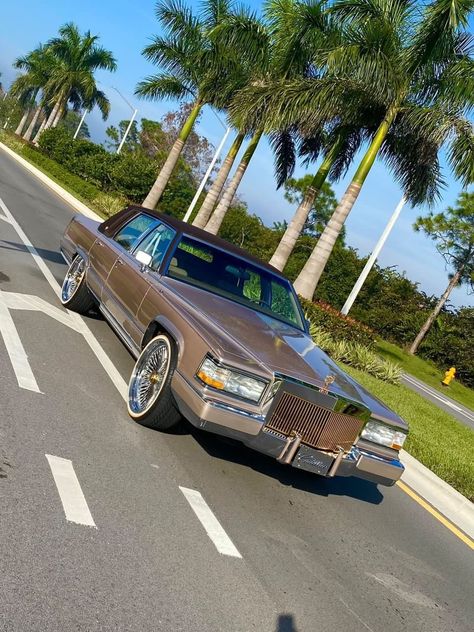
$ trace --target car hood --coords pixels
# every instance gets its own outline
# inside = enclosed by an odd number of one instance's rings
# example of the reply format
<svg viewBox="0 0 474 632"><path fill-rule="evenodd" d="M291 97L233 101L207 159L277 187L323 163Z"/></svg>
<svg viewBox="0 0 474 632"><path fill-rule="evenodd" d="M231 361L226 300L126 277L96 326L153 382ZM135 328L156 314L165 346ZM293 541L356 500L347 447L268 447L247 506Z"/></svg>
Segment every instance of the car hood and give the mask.
<svg viewBox="0 0 474 632"><path fill-rule="evenodd" d="M220 296L177 280L167 278L162 280L170 290L184 301L183 306L202 331L216 352L228 362L252 372L257 367L317 386L322 386L326 377L330 374L336 378L330 387L330 392L363 404L372 411L372 416L403 428L407 427L403 420L341 369L332 359L315 344L307 333L262 313Z"/></svg>

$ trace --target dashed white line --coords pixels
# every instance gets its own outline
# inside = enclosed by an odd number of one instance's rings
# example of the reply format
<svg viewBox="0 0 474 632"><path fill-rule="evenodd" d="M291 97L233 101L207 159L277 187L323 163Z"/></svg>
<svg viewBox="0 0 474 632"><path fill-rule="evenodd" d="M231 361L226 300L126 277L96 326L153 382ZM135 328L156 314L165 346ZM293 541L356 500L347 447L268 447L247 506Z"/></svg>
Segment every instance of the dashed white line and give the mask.
<svg viewBox="0 0 474 632"><path fill-rule="evenodd" d="M221 554L239 558L243 558L202 496L200 492L180 486L179 488L183 494L206 531L209 537L217 549Z"/></svg>
<svg viewBox="0 0 474 632"><path fill-rule="evenodd" d="M79 524L95 527L95 523L93 519L72 464L70 460L55 456L46 454L47 459L62 503L67 521Z"/></svg>
<svg viewBox="0 0 474 632"><path fill-rule="evenodd" d="M19 387L28 390L38 393L41 393L29 363L28 358L15 325L6 303L3 297L4 293L0 290L0 331L16 377Z"/></svg>

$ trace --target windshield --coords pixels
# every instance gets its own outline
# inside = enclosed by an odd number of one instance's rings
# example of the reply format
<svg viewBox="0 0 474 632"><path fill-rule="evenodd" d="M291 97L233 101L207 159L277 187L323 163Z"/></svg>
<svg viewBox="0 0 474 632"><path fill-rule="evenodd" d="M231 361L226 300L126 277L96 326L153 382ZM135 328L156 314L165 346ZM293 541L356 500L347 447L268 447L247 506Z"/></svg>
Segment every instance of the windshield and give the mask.
<svg viewBox="0 0 474 632"><path fill-rule="evenodd" d="M304 330L303 323L296 296L289 282L232 254L190 238L183 236L177 246L169 265L168 276L212 292L283 321Z"/></svg>

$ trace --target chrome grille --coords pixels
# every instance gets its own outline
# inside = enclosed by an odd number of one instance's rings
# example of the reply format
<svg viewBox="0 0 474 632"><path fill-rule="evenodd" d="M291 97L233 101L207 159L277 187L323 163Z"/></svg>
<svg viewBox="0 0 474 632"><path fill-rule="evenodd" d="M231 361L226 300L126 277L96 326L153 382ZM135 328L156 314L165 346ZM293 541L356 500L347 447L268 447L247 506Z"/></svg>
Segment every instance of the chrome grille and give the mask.
<svg viewBox="0 0 474 632"><path fill-rule="evenodd" d="M349 451L357 438L364 422L360 418L335 412L287 392L283 392L264 427L287 436L297 432L302 438L302 443L318 449L335 451L340 445L345 451Z"/></svg>

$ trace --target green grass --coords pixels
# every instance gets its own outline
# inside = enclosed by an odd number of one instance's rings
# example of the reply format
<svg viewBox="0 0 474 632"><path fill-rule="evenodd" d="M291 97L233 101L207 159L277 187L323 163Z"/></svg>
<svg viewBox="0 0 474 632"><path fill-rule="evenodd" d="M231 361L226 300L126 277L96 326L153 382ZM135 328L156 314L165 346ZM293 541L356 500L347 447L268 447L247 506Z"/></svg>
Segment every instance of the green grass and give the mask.
<svg viewBox="0 0 474 632"><path fill-rule="evenodd" d="M441 381L444 376L444 372L431 362L422 359L417 356L412 356L395 345L385 341L377 341L377 348L378 352L387 359L394 361L401 365L405 372L410 374L462 404L463 404L474 411L474 390L467 387L455 380L447 387L441 386Z"/></svg>
<svg viewBox="0 0 474 632"><path fill-rule="evenodd" d="M346 365L342 368L409 423L410 429L409 435L404 447L414 457L469 499L474 502L474 460L472 456L474 452L474 432L443 411L403 385L395 385L384 382Z"/></svg>

